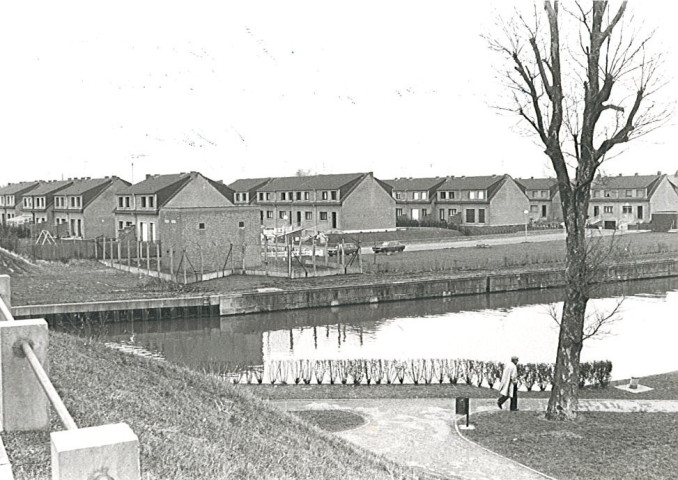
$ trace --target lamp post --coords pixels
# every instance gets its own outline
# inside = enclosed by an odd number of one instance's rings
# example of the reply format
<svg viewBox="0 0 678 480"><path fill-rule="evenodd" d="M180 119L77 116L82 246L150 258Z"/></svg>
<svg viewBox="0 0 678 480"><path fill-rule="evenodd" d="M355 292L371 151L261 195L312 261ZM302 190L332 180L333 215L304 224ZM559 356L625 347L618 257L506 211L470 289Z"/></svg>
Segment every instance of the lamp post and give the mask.
<svg viewBox="0 0 678 480"><path fill-rule="evenodd" d="M527 236L528 218L529 211L524 209L525 220L525 232L524 230L525 238L525 242L527 242Z"/></svg>

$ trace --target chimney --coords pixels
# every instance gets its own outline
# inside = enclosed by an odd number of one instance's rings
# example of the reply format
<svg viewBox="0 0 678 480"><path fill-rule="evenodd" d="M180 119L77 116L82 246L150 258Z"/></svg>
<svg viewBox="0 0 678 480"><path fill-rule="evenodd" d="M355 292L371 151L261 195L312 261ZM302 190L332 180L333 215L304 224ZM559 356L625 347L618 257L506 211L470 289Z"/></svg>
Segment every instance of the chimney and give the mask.
<svg viewBox="0 0 678 480"><path fill-rule="evenodd" d="M638 173L636 172L635 171L634 176L638 176Z"/></svg>
<svg viewBox="0 0 678 480"><path fill-rule="evenodd" d="M662 172L661 171L657 171L657 175L662 175Z"/></svg>
<svg viewBox="0 0 678 480"><path fill-rule="evenodd" d="M151 174L146 174L146 180L150 179L153 175Z"/></svg>
<svg viewBox="0 0 678 480"><path fill-rule="evenodd" d="M620 173L619 172L618 177L621 177L623 175Z"/></svg>

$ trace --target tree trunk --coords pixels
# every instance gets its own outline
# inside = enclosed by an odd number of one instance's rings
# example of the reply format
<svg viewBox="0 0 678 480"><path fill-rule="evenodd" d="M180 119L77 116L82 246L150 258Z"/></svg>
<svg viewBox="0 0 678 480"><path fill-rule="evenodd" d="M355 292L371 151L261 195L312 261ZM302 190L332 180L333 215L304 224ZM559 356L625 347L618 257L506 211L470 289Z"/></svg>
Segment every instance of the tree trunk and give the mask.
<svg viewBox="0 0 678 480"><path fill-rule="evenodd" d="M550 420L570 420L576 418L578 409L579 368L586 308L588 300L589 273L587 264L585 226L588 207L588 191L583 194L582 189L575 189L571 197L563 206L567 228L566 249L566 293L562 314L553 384L546 415Z"/></svg>

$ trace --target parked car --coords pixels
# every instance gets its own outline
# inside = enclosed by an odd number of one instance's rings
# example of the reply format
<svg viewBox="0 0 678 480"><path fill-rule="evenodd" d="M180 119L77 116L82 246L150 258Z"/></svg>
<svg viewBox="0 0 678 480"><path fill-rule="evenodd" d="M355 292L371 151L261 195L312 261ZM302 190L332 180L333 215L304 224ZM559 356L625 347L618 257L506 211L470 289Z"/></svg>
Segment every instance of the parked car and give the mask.
<svg viewBox="0 0 678 480"><path fill-rule="evenodd" d="M397 241L388 241L372 247L374 253L388 253L386 254L394 253L398 253L404 251L405 245Z"/></svg>
<svg viewBox="0 0 678 480"><path fill-rule="evenodd" d="M351 255L357 252L359 249L358 245L354 243L343 243L343 250L345 255ZM327 250L328 256L334 256L338 255L340 245L328 246Z"/></svg>

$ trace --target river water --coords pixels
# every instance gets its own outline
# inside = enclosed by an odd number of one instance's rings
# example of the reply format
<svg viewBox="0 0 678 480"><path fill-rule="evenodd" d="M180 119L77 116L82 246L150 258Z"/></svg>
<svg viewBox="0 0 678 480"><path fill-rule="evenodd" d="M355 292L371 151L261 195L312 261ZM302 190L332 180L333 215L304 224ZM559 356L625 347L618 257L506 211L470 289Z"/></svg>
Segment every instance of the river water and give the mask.
<svg viewBox="0 0 678 480"><path fill-rule="evenodd" d="M273 360L294 359L391 359L458 358L505 361L512 355L518 355L521 362L554 362L557 343L557 325L550 313L549 304L561 308L562 290L549 290L457 297L238 316L109 324L100 332L106 340L130 345L158 354L166 359L195 369L226 372L236 367L264 365ZM678 357L675 344L678 337L678 278L646 281L630 282L602 287L599 297L590 301L588 311L603 314L611 311L624 298L608 334L586 340L582 353L582 361L609 360L613 362L613 380L678 370Z"/></svg>

